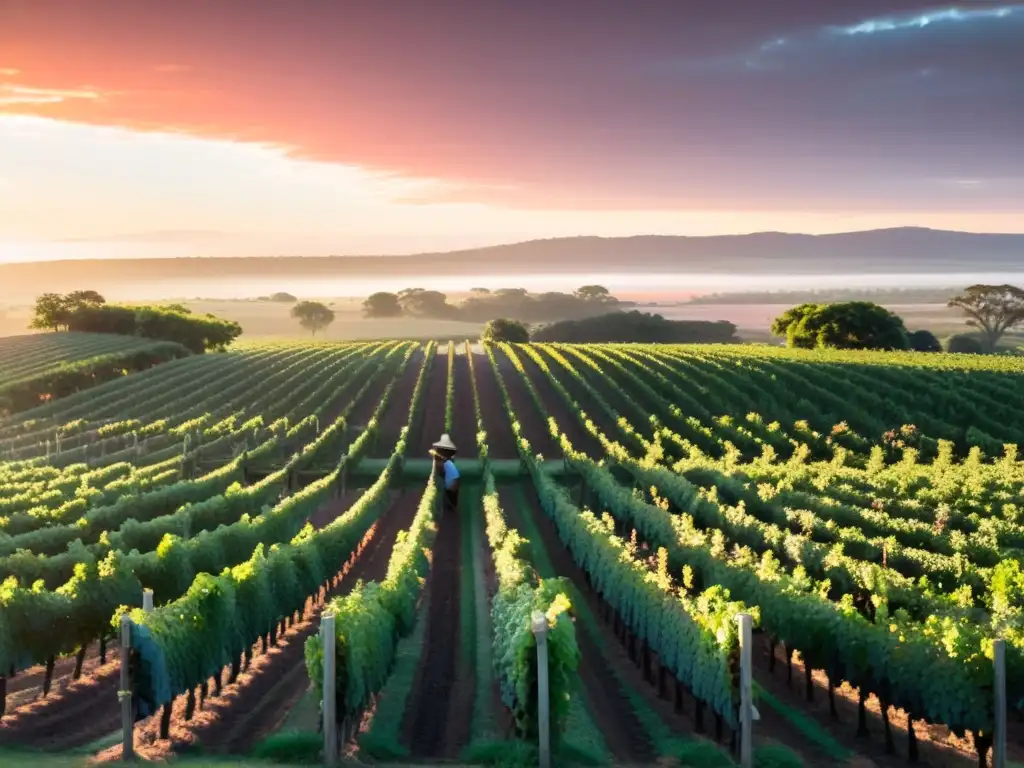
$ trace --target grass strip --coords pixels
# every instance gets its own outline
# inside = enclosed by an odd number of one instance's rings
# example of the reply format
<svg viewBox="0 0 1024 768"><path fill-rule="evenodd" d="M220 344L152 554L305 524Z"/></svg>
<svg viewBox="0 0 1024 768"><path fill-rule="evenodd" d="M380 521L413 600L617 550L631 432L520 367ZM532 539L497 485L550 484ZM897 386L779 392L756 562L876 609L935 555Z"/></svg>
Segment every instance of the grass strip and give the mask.
<svg viewBox="0 0 1024 768"><path fill-rule="evenodd" d="M499 736L497 714L494 709L494 680L491 638L493 634L490 616L483 557L484 548L480 545L484 536L482 498L474 495L473 513L469 516L469 536L463 536L464 552L468 544L473 576L473 604L475 619L475 672L476 686L470 744L482 740L493 740ZM468 573L464 561L462 573Z"/></svg>
<svg viewBox="0 0 1024 768"><path fill-rule="evenodd" d="M357 741L360 753L377 759L390 760L408 757L408 750L401 742L401 730L408 699L412 690L424 648L424 638L429 602L428 590L424 590L414 630L410 635L400 640L397 647L394 667L376 702L370 728L359 736Z"/></svg>
<svg viewBox="0 0 1024 768"><path fill-rule="evenodd" d="M763 701L782 717L790 722L793 727L825 754L838 761L845 762L855 754L836 740L808 715L785 704L757 683L753 682L753 690L756 700Z"/></svg>

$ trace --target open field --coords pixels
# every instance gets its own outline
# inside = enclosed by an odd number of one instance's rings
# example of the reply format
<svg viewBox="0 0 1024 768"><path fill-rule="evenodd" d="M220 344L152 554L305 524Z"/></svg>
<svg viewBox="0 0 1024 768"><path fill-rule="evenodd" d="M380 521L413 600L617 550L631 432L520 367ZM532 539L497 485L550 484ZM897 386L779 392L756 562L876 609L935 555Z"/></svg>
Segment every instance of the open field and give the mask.
<svg viewBox="0 0 1024 768"><path fill-rule="evenodd" d="M475 338L479 336L481 324L468 322L406 317L391 319L368 319L362 316L361 303L358 299L325 297L317 299L329 304L336 314L335 322L315 338L335 341L398 338L422 339ZM211 313L219 317L238 322L243 328L245 341L304 340L310 338L289 315L291 304L255 301L199 300L182 300L197 314ZM747 342L780 343L769 333L772 320L792 306L777 304L708 304L649 306L638 299L636 310L661 314L671 320L729 321L737 326L737 335ZM886 308L901 316L909 330L928 329L941 338L971 330L965 324L961 313L940 304L885 304ZM25 334L31 318L31 306L14 305L0 309L0 336ZM1009 346L1024 344L1024 334L1010 331L1004 343Z"/></svg>
<svg viewBox="0 0 1024 768"><path fill-rule="evenodd" d="M112 619L121 606L142 606L144 588L153 590L153 611L131 610L136 749L143 758L251 759L272 754L317 758L321 612L338 617L339 712L348 759L375 765L440 762L530 764L529 730L536 714L529 615L536 608L550 614L559 764L731 765L737 722L735 614L756 615L754 678L760 720L753 729L758 765L971 766L987 753L993 721L991 639L1006 639L1009 757L1024 759L1024 659L1021 495L1024 490L1024 365L1017 358L893 353L802 352L754 346L536 345L258 341L222 353L176 359L0 420L0 665L0 749L69 760L119 758L118 658ZM426 451L443 431L458 444L463 485L457 510L444 509Z"/></svg>

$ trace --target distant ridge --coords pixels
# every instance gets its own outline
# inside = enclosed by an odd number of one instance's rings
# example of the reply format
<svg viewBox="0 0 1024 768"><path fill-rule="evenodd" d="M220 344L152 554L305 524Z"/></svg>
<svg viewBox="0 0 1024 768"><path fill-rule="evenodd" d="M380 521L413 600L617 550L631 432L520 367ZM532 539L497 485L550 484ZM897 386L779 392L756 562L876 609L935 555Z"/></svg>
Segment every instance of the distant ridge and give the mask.
<svg viewBox="0 0 1024 768"><path fill-rule="evenodd" d="M1024 272L1024 234L985 234L907 227L820 235L773 232L714 236L674 236L646 235L610 238L585 236L540 240L439 253L423 253L404 256L244 257L106 259L0 264L0 297L88 287L100 290L121 284L163 280L220 279L286 276L312 278L343 277L393 277L431 275L489 275L596 274L617 272L695 274L910 274Z"/></svg>

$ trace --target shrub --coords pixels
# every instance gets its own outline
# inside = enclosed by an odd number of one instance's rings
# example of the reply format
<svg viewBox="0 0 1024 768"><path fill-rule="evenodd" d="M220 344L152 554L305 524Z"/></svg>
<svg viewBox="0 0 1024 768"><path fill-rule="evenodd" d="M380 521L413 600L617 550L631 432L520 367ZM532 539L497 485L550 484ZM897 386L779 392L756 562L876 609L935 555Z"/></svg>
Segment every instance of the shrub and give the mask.
<svg viewBox="0 0 1024 768"><path fill-rule="evenodd" d="M942 352L942 347L937 337L929 331L925 330L918 330L909 334L910 349L919 352Z"/></svg>
<svg viewBox="0 0 1024 768"><path fill-rule="evenodd" d="M272 735L257 744L253 751L253 757L271 762L304 765L319 765L322 761L323 737L316 732L292 731Z"/></svg>
<svg viewBox="0 0 1024 768"><path fill-rule="evenodd" d="M964 334L959 334L951 337L947 342L946 352L964 354L982 354L984 350L981 342L976 338L970 335Z"/></svg>
<svg viewBox="0 0 1024 768"><path fill-rule="evenodd" d="M658 314L644 313L634 310L627 312L613 312L579 320L568 320L550 324L536 330L532 335L532 340L540 342L596 343L606 342L677 343L728 343L737 341L735 336L736 326L730 322L688 321L671 321Z"/></svg>
<svg viewBox="0 0 1024 768"><path fill-rule="evenodd" d="M908 349L908 338L902 319L879 305L864 301L825 304L805 303L792 308L774 320L771 329L773 335L785 337L789 347L810 349L824 347L847 349Z"/></svg>
<svg viewBox="0 0 1024 768"><path fill-rule="evenodd" d="M499 318L486 323L481 334L481 341L489 342L527 343L530 339L530 335L526 326L518 321L506 318Z"/></svg>

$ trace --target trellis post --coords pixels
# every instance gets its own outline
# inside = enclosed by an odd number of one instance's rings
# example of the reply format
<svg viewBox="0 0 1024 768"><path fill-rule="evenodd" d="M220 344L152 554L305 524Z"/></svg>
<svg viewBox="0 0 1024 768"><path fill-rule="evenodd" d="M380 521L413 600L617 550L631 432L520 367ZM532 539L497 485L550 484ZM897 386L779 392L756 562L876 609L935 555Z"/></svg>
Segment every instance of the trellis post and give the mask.
<svg viewBox="0 0 1024 768"><path fill-rule="evenodd" d="M1007 715L1005 649L1005 641L1001 639L996 639L993 644L994 648L994 694L995 698L994 707L995 720L994 725L993 768L1006 768L1007 761L1006 750L1006 731Z"/></svg>
<svg viewBox="0 0 1024 768"><path fill-rule="evenodd" d="M737 617L739 628L740 666L740 762L741 768L752 768L752 728L753 714L751 666L752 658L751 648L752 642L752 616L747 613L739 613Z"/></svg>
<svg viewBox="0 0 1024 768"><path fill-rule="evenodd" d="M551 763L550 736L550 702L548 668L548 652L547 637L549 627L547 617L542 611L534 611L532 615L532 631L536 638L538 670L538 710L539 762L540 768L550 768Z"/></svg>
<svg viewBox="0 0 1024 768"><path fill-rule="evenodd" d="M324 763L327 768L334 768L337 760L338 744L337 735L335 653L335 616L331 614L324 614L321 620L321 635L323 654L323 698L322 705L324 748Z"/></svg>
<svg viewBox="0 0 1024 768"><path fill-rule="evenodd" d="M131 620L127 614L122 614L120 621L120 688L119 693L121 708L122 732L122 760L129 761L134 759L134 724L130 669L131 641Z"/></svg>

